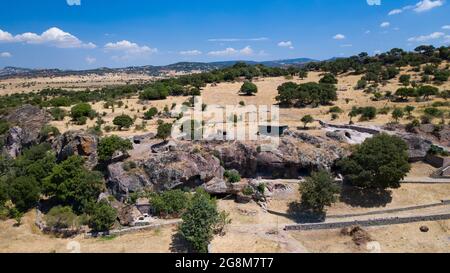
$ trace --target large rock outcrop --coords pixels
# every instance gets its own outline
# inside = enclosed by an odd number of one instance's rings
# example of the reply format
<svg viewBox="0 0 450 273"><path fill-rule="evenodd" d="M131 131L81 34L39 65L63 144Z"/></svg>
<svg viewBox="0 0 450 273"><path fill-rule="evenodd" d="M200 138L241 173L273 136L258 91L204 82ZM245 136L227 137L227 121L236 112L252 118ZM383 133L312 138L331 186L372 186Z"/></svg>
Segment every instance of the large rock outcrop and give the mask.
<svg viewBox="0 0 450 273"><path fill-rule="evenodd" d="M98 163L97 147L98 145L98 137L83 131L69 131L56 138L53 144L53 148L57 154L58 161L62 161L66 159L71 156L76 155L82 156L86 161L86 166L90 169L94 168Z"/></svg>
<svg viewBox="0 0 450 273"><path fill-rule="evenodd" d="M241 176L250 177L287 178L297 178L302 175L307 174L313 170L322 169L330 169L337 160L347 155L347 151L337 142L314 136L301 132L287 131L284 136L280 138L280 144L269 150L262 150L259 142L225 142L217 144L207 144L207 148L220 159L226 169L234 169L240 172Z"/></svg>
<svg viewBox="0 0 450 273"><path fill-rule="evenodd" d="M126 171L123 162L112 164L108 166L108 187L112 193L120 200L125 200L131 193L145 190L162 191L183 187L194 188L215 180L223 178L224 169L222 168L218 159L212 155L182 151L173 151L171 152L156 154L150 154L148 158L139 162L138 167L132 170Z"/></svg>
<svg viewBox="0 0 450 273"><path fill-rule="evenodd" d="M432 141L429 140L418 135L405 133L398 133L397 135L406 142L406 145L407 143L409 150L408 148L409 159L411 162L415 162L424 160L433 144Z"/></svg>
<svg viewBox="0 0 450 273"><path fill-rule="evenodd" d="M11 126L10 130L6 133L6 139L4 148L4 152L13 158L17 157L21 153L22 149L38 143L39 141L39 137L42 127L51 121L51 116L44 110L32 105L25 105L16 109L4 118Z"/></svg>

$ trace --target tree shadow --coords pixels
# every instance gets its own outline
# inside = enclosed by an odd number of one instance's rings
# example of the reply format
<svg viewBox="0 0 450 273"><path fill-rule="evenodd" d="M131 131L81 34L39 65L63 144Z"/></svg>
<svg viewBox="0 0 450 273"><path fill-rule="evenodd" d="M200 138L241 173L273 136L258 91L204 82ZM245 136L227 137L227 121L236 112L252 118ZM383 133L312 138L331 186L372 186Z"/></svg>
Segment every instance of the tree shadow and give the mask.
<svg viewBox="0 0 450 273"><path fill-rule="evenodd" d="M386 207L386 205L392 202L392 192L387 190L379 189L363 189L346 185L344 185L341 192L340 201L344 203L353 207L373 208L374 207Z"/></svg>
<svg viewBox="0 0 450 273"><path fill-rule="evenodd" d="M303 204L298 202L290 202L287 213L284 213L268 210L268 213L282 217L284 217L294 221L299 224L310 223L320 223L325 221L326 217L326 212L317 212L312 210Z"/></svg>
<svg viewBox="0 0 450 273"><path fill-rule="evenodd" d="M178 232L173 235L172 236L172 241L170 247L170 251L173 253L181 253L183 254L194 253L194 252L190 246L189 242L187 242L185 238Z"/></svg>

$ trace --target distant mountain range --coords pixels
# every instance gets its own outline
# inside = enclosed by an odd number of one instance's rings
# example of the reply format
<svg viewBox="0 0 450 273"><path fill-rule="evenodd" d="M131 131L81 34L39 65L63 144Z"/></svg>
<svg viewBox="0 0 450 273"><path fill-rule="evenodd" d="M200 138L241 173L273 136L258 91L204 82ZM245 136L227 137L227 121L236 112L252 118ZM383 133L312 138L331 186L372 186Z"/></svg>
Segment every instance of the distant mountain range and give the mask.
<svg viewBox="0 0 450 273"><path fill-rule="evenodd" d="M251 65L261 64L270 67L302 66L308 63L318 61L308 58L299 58L295 59L291 59L260 62L252 61L229 61L205 63L199 62L181 62L164 66L137 66L122 68L101 68L86 70L72 70L50 69L33 69L14 67L6 67L0 70L0 78L21 77L58 76L82 75L93 74L102 75L112 73L129 73L146 74L152 76L158 76L166 74L170 71L180 72L184 72L188 73L194 71L200 71L204 72L228 67L232 66L238 62L244 62Z"/></svg>

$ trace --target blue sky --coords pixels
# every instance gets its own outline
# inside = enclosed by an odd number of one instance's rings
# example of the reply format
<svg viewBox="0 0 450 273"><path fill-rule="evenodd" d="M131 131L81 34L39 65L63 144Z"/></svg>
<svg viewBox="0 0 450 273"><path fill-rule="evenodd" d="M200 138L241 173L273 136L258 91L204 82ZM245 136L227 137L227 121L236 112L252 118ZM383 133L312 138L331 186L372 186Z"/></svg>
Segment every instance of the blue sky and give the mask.
<svg viewBox="0 0 450 273"><path fill-rule="evenodd" d="M268 60L303 57L319 59L352 55L364 51L370 54L396 47L410 50L421 44L446 45L450 44L450 3L445 0L247 0L126 0L17 0L0 2L0 66L15 66L37 68L83 69L99 67L121 67L135 65L160 65L183 61L256 60Z"/></svg>

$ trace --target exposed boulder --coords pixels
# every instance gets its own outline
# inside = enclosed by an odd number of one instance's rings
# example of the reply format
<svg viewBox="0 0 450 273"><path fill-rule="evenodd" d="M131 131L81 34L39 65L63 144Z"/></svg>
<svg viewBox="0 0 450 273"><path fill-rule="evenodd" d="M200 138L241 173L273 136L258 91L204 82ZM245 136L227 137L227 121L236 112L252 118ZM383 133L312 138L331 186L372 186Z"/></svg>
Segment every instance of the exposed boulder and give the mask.
<svg viewBox="0 0 450 273"><path fill-rule="evenodd" d="M210 150L210 153L215 154L222 162L226 169L236 169L243 177L259 177L257 176L272 178L296 178L313 170L322 169L330 169L336 160L348 154L337 142L331 141L301 133L290 133L281 138L278 146L271 150L265 151L261 151L259 148L260 143L254 142L233 142L211 143L206 145L205 149Z"/></svg>
<svg viewBox="0 0 450 273"><path fill-rule="evenodd" d="M53 149L56 151L58 160L62 161L66 159L71 156L76 155L82 156L86 161L86 166L90 169L94 168L98 163L98 156L97 151L98 141L98 137L83 131L68 131L57 138L53 144Z"/></svg>
<svg viewBox="0 0 450 273"><path fill-rule="evenodd" d="M205 190L208 193L213 195L230 194L234 191L233 190L232 186L228 184L225 180L218 178L214 178L202 186Z"/></svg>
<svg viewBox="0 0 450 273"><path fill-rule="evenodd" d="M123 202L126 201L130 193L138 192L146 189L153 190L153 185L148 179L144 173L140 173L139 169L131 171L125 171L123 162L118 162L120 163L115 163L108 166L108 187L110 191L118 200Z"/></svg>
<svg viewBox="0 0 450 273"><path fill-rule="evenodd" d="M415 162L424 160L433 144L431 141L417 135L413 134L398 134L398 136L404 140L408 146L409 148L408 152L409 156L409 160L412 162Z"/></svg>
<svg viewBox="0 0 450 273"><path fill-rule="evenodd" d="M182 186L194 188L210 181L216 178L223 178L224 170L220 164L220 161L215 157L207 153L197 153L181 151L175 151L156 155L143 162L143 168L149 180L155 185L155 190L159 191L170 190Z"/></svg>
<svg viewBox="0 0 450 273"><path fill-rule="evenodd" d="M122 207L119 211L118 209L118 217L119 221L122 226L134 226L136 219L143 215L141 213L136 206L132 205Z"/></svg>
<svg viewBox="0 0 450 273"><path fill-rule="evenodd" d="M4 118L12 127L6 134L6 142L4 148L4 152L14 158L19 155L24 147L28 147L39 142L39 137L42 127L51 121L51 116L46 111L41 109L38 107L30 105L25 105L16 109Z"/></svg>
<svg viewBox="0 0 450 273"><path fill-rule="evenodd" d="M326 136L330 138L338 141L342 143L344 143L348 142L348 139L346 133L342 131L328 131L326 134Z"/></svg>

